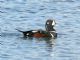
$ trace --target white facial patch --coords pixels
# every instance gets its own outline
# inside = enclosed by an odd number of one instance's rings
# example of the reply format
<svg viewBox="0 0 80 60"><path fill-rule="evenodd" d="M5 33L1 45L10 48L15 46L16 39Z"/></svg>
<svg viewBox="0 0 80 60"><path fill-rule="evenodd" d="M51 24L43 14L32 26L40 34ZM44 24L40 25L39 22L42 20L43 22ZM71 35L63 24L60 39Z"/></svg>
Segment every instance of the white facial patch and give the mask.
<svg viewBox="0 0 80 60"><path fill-rule="evenodd" d="M49 22L46 23L49 24Z"/></svg>
<svg viewBox="0 0 80 60"><path fill-rule="evenodd" d="M56 24L55 20L53 20L52 25L54 26Z"/></svg>

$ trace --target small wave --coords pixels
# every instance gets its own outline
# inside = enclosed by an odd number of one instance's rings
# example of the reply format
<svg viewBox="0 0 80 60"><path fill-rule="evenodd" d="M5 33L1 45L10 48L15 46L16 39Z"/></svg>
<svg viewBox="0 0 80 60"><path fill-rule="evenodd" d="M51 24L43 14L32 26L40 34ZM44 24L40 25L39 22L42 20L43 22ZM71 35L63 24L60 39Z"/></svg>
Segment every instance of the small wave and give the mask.
<svg viewBox="0 0 80 60"><path fill-rule="evenodd" d="M1 11L0 12L1 13L5 13L7 12Z"/></svg>
<svg viewBox="0 0 80 60"><path fill-rule="evenodd" d="M10 36L19 36L21 34L17 33L4 33L6 32L0 34L1 37Z"/></svg>

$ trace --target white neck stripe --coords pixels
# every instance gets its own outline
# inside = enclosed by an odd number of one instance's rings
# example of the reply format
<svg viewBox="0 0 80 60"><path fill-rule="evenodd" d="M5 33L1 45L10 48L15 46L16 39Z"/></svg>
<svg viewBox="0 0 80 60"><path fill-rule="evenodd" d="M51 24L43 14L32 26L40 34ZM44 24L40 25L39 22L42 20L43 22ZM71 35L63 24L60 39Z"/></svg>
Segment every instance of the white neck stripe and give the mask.
<svg viewBox="0 0 80 60"><path fill-rule="evenodd" d="M52 37L54 37L53 34L50 33Z"/></svg>

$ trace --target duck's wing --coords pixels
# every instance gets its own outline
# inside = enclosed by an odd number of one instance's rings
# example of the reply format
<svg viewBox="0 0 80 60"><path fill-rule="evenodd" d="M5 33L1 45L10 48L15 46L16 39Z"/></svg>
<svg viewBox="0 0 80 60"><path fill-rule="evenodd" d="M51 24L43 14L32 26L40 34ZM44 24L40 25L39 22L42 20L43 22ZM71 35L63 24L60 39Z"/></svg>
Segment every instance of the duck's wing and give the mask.
<svg viewBox="0 0 80 60"><path fill-rule="evenodd" d="M51 34L47 31L43 30L38 30L39 33L47 35L49 35Z"/></svg>

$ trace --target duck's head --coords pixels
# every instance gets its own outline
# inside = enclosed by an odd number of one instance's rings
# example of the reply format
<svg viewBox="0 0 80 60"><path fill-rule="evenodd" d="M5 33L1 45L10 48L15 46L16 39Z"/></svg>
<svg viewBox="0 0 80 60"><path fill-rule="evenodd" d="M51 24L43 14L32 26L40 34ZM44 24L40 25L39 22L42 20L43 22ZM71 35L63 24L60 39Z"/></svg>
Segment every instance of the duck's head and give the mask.
<svg viewBox="0 0 80 60"><path fill-rule="evenodd" d="M55 20L49 19L46 21L45 27L47 32L48 31L54 31L56 30L52 27L54 27L56 23Z"/></svg>

